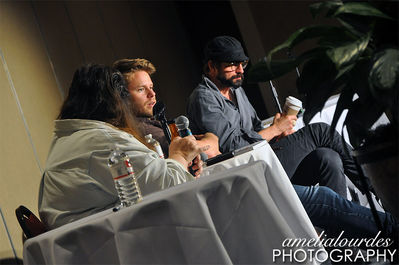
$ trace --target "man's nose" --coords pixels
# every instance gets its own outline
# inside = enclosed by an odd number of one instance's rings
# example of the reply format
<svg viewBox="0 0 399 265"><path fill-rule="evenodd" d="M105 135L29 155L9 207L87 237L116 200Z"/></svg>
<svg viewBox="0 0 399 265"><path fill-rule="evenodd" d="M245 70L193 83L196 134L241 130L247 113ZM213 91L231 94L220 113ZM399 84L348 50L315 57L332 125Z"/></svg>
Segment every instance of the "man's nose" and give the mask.
<svg viewBox="0 0 399 265"><path fill-rule="evenodd" d="M149 89L148 97L154 97L156 94L154 90L153 89Z"/></svg>
<svg viewBox="0 0 399 265"><path fill-rule="evenodd" d="M237 66L236 71L238 73L244 73L244 69L242 64L241 63Z"/></svg>

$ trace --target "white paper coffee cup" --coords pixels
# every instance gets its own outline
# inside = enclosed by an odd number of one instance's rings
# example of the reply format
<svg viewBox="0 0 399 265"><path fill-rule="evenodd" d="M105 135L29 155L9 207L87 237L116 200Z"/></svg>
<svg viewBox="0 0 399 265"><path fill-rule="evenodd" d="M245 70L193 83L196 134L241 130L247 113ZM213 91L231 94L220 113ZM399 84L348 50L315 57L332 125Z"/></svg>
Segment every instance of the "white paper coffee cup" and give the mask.
<svg viewBox="0 0 399 265"><path fill-rule="evenodd" d="M301 110L302 106L302 102L298 99L294 98L296 97L289 96L288 98L287 96L283 109L283 113L286 115L297 115L300 110Z"/></svg>

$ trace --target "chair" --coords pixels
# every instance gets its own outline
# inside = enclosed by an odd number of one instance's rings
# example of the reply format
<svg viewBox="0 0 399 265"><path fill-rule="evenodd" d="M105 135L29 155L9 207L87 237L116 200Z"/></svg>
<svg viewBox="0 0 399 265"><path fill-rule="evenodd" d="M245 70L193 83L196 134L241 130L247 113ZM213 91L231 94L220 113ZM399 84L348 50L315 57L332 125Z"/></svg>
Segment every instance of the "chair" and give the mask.
<svg viewBox="0 0 399 265"><path fill-rule="evenodd" d="M30 210L25 207L21 205L15 210L16 216L25 236L28 239L34 237L43 233L47 231L47 229L45 225L40 221L40 219L35 216Z"/></svg>

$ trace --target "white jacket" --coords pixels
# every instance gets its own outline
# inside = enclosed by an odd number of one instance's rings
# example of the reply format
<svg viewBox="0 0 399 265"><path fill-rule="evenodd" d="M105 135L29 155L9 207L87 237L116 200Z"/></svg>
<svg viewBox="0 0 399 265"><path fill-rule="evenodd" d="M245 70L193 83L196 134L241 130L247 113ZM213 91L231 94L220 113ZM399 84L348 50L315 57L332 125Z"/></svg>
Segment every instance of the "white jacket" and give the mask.
<svg viewBox="0 0 399 265"><path fill-rule="evenodd" d="M194 179L192 175L179 163L171 159L160 159L156 153L148 148L131 135L114 127L108 123L90 120L68 119L55 121L55 134L50 149L40 187L39 196L39 211L41 219L50 228L54 228L92 214L115 206L118 201L117 193L107 163L107 159L112 149L118 148L125 151L129 156L135 172L143 197L147 194L167 188Z"/></svg>

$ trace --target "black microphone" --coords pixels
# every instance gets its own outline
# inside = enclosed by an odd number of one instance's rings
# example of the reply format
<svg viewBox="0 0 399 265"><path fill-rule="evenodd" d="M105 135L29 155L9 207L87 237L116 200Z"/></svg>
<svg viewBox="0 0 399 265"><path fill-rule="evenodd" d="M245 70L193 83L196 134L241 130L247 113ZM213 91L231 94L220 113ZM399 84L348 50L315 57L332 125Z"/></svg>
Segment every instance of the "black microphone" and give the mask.
<svg viewBox="0 0 399 265"><path fill-rule="evenodd" d="M184 137L192 135L191 131L189 128L189 122L188 118L182 115L183 116L180 116L175 119L175 123L180 137ZM205 153L201 152L200 154L201 160L205 162L208 158L208 157Z"/></svg>
<svg viewBox="0 0 399 265"><path fill-rule="evenodd" d="M207 162L208 158L208 155L206 153L202 152L200 153L200 157L203 162Z"/></svg>
<svg viewBox="0 0 399 265"><path fill-rule="evenodd" d="M153 114L154 118L160 122L166 138L169 144L170 144L171 140L171 133L169 129L167 120L165 116L165 104L159 101L154 105L153 110Z"/></svg>

